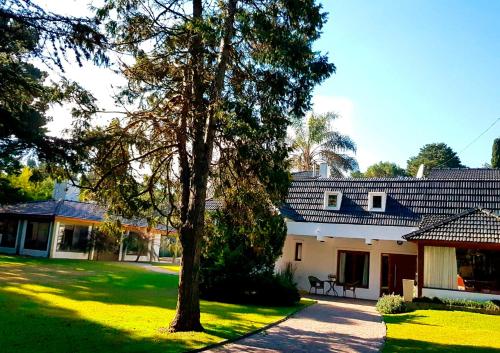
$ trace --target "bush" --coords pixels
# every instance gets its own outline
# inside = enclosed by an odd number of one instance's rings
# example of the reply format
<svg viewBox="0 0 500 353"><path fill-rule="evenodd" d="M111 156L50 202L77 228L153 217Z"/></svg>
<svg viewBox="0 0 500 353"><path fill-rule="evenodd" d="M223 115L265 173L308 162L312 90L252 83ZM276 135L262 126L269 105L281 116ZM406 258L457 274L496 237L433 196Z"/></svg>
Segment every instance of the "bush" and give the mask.
<svg viewBox="0 0 500 353"><path fill-rule="evenodd" d="M270 203L264 191L257 188L236 188L225 191L227 198L224 203L224 207L207 214L207 219L200 266L200 293L203 299L235 303L244 303L264 305L280 305L287 306L296 303L300 298L295 284L293 280L293 271L291 267L274 275L275 262L281 254L286 235L286 224L284 220Z"/></svg>
<svg viewBox="0 0 500 353"><path fill-rule="evenodd" d="M402 296L398 295L390 294L392 295L383 295L378 301L376 305L376 310L383 314L393 314L405 312L407 309L406 304Z"/></svg>
<svg viewBox="0 0 500 353"><path fill-rule="evenodd" d="M448 307L459 307L470 309L476 309L490 311L500 311L500 302L496 301L479 301L464 299L458 299L440 298L436 297L432 298L424 297L419 298L414 298L413 301L415 303L422 303L433 304L444 305Z"/></svg>
<svg viewBox="0 0 500 353"><path fill-rule="evenodd" d="M210 274L210 279L206 278L203 279L200 286L201 296L205 299L232 303L247 304L253 304L275 306L290 306L295 304L301 299L295 283L282 273L275 274L267 272L256 274L245 278L240 276L228 275L219 271L210 271L205 268L204 275Z"/></svg>

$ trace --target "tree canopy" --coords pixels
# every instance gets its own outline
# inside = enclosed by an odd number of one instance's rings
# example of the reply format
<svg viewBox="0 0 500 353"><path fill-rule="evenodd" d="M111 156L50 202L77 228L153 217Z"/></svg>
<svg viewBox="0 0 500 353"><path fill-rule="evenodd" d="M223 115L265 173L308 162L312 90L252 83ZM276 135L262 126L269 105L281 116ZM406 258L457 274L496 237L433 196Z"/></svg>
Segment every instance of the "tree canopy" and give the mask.
<svg viewBox="0 0 500 353"><path fill-rule="evenodd" d="M351 173L351 177L358 178L364 177L369 178L379 178L388 177L386 178L395 177L403 177L408 176L407 172L396 164L391 162L384 162L380 162L372 165L367 168L366 172L363 173L358 171Z"/></svg>
<svg viewBox="0 0 500 353"><path fill-rule="evenodd" d="M493 143L492 149L491 166L493 168L500 168L500 138L496 138Z"/></svg>
<svg viewBox="0 0 500 353"><path fill-rule="evenodd" d="M0 94L0 171L12 172L20 169L20 158L29 153L35 154L40 161L45 162L67 160L71 155L72 146L78 146L62 138L48 136L46 125L51 119L47 112L52 104L70 103L74 106L73 113L75 117L86 118L95 111L94 101L90 94L77 84L62 78L60 82L47 82L48 73L33 63L36 58L46 65L46 69L51 67L61 72L63 68L62 62L70 52L73 58L81 64L82 60L92 60L97 63L106 63L106 58L104 50L105 38L97 29L97 23L90 19L62 16L47 12L42 8L29 0L4 0L0 7Z"/></svg>
<svg viewBox="0 0 500 353"><path fill-rule="evenodd" d="M423 146L420 150L417 156L409 158L407 165L407 173L411 176L416 176L418 169L421 164L425 165L426 173L432 169L437 167L446 168L457 168L464 167L455 151L454 151L444 143L431 143Z"/></svg>
<svg viewBox="0 0 500 353"><path fill-rule="evenodd" d="M320 162L325 162L329 165L331 175L335 177L342 177L344 172L349 172L358 168L356 160L349 153L356 153L356 146L349 136L344 135L337 131L332 130L331 123L338 118L338 114L331 113L319 114L312 113L310 117L302 124L295 128L295 136L292 142L292 157L291 159L292 167L300 171L310 171L317 167Z"/></svg>
<svg viewBox="0 0 500 353"><path fill-rule="evenodd" d="M292 121L300 119L311 107L310 101L313 87L331 74L335 70L327 57L313 49L313 42L319 38L326 16L314 0L299 1L269 0L228 0L213 2L199 0L162 2L153 0L135 1L107 1L96 13L108 31L114 50L128 55L121 68L129 83L118 98L124 105L138 107L129 111L106 128L89 129L82 134L87 138L101 138L102 143L88 149L82 161L84 181L101 201L124 212L130 207L150 209L178 228L183 260L179 283L179 292L176 315L170 327L172 331L201 330L199 306L199 274L201 245L205 222L205 202L208 196L208 185L224 185L228 180L224 175L232 171L245 178L252 177L265 193L272 204L283 198L288 178L286 131ZM218 168L229 161L231 168Z"/></svg>

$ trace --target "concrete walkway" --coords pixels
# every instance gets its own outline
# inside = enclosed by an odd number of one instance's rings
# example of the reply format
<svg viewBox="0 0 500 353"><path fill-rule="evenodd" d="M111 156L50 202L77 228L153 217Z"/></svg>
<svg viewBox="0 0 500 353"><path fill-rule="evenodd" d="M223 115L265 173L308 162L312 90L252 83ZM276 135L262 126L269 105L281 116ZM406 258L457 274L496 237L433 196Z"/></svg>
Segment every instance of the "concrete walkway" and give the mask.
<svg viewBox="0 0 500 353"><path fill-rule="evenodd" d="M153 272L165 273L166 274L177 275L180 273L173 271L158 266L154 266L149 263L139 262L123 262L123 263L128 265L140 267Z"/></svg>
<svg viewBox="0 0 500 353"><path fill-rule="evenodd" d="M319 302L303 310L287 320L267 330L232 343L207 351L211 353L256 352L270 353L279 352L379 352L382 347L386 331L384 323L374 307L374 302L369 301L337 298L327 299L319 297L311 297Z"/></svg>

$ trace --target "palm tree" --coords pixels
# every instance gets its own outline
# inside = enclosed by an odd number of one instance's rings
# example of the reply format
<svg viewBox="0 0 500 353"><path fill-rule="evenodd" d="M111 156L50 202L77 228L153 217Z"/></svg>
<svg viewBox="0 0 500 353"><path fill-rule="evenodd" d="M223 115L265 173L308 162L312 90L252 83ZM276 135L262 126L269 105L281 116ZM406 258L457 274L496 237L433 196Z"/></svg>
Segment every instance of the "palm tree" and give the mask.
<svg viewBox="0 0 500 353"><path fill-rule="evenodd" d="M331 123L338 118L337 114L330 112L331 113L319 114L312 113L305 125L302 125L295 128L295 137L291 144L293 150L291 159L292 167L300 171L309 171L315 169L320 162L326 162L330 168L330 174L334 177L342 177L344 172L354 171L358 169L358 165L356 159L349 154L356 152L356 146L351 138L331 129Z"/></svg>

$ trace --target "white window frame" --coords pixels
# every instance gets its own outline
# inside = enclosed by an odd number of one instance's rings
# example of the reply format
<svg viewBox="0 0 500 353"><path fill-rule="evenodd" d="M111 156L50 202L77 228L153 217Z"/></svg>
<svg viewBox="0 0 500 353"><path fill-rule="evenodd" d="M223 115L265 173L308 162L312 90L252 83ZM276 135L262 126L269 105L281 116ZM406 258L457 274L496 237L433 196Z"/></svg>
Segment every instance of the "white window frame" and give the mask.
<svg viewBox="0 0 500 353"><path fill-rule="evenodd" d="M338 191L326 191L324 194L324 203L323 205L325 210L340 210L341 205L342 201L342 192ZM337 197L337 204L335 207L331 206L328 206L328 199L330 195L336 195Z"/></svg>
<svg viewBox="0 0 500 353"><path fill-rule="evenodd" d="M368 211L375 212L385 212L386 206L387 194L384 192L369 192L368 195ZM373 197L375 196L381 196L382 200L381 204L382 208L374 208L373 205Z"/></svg>

